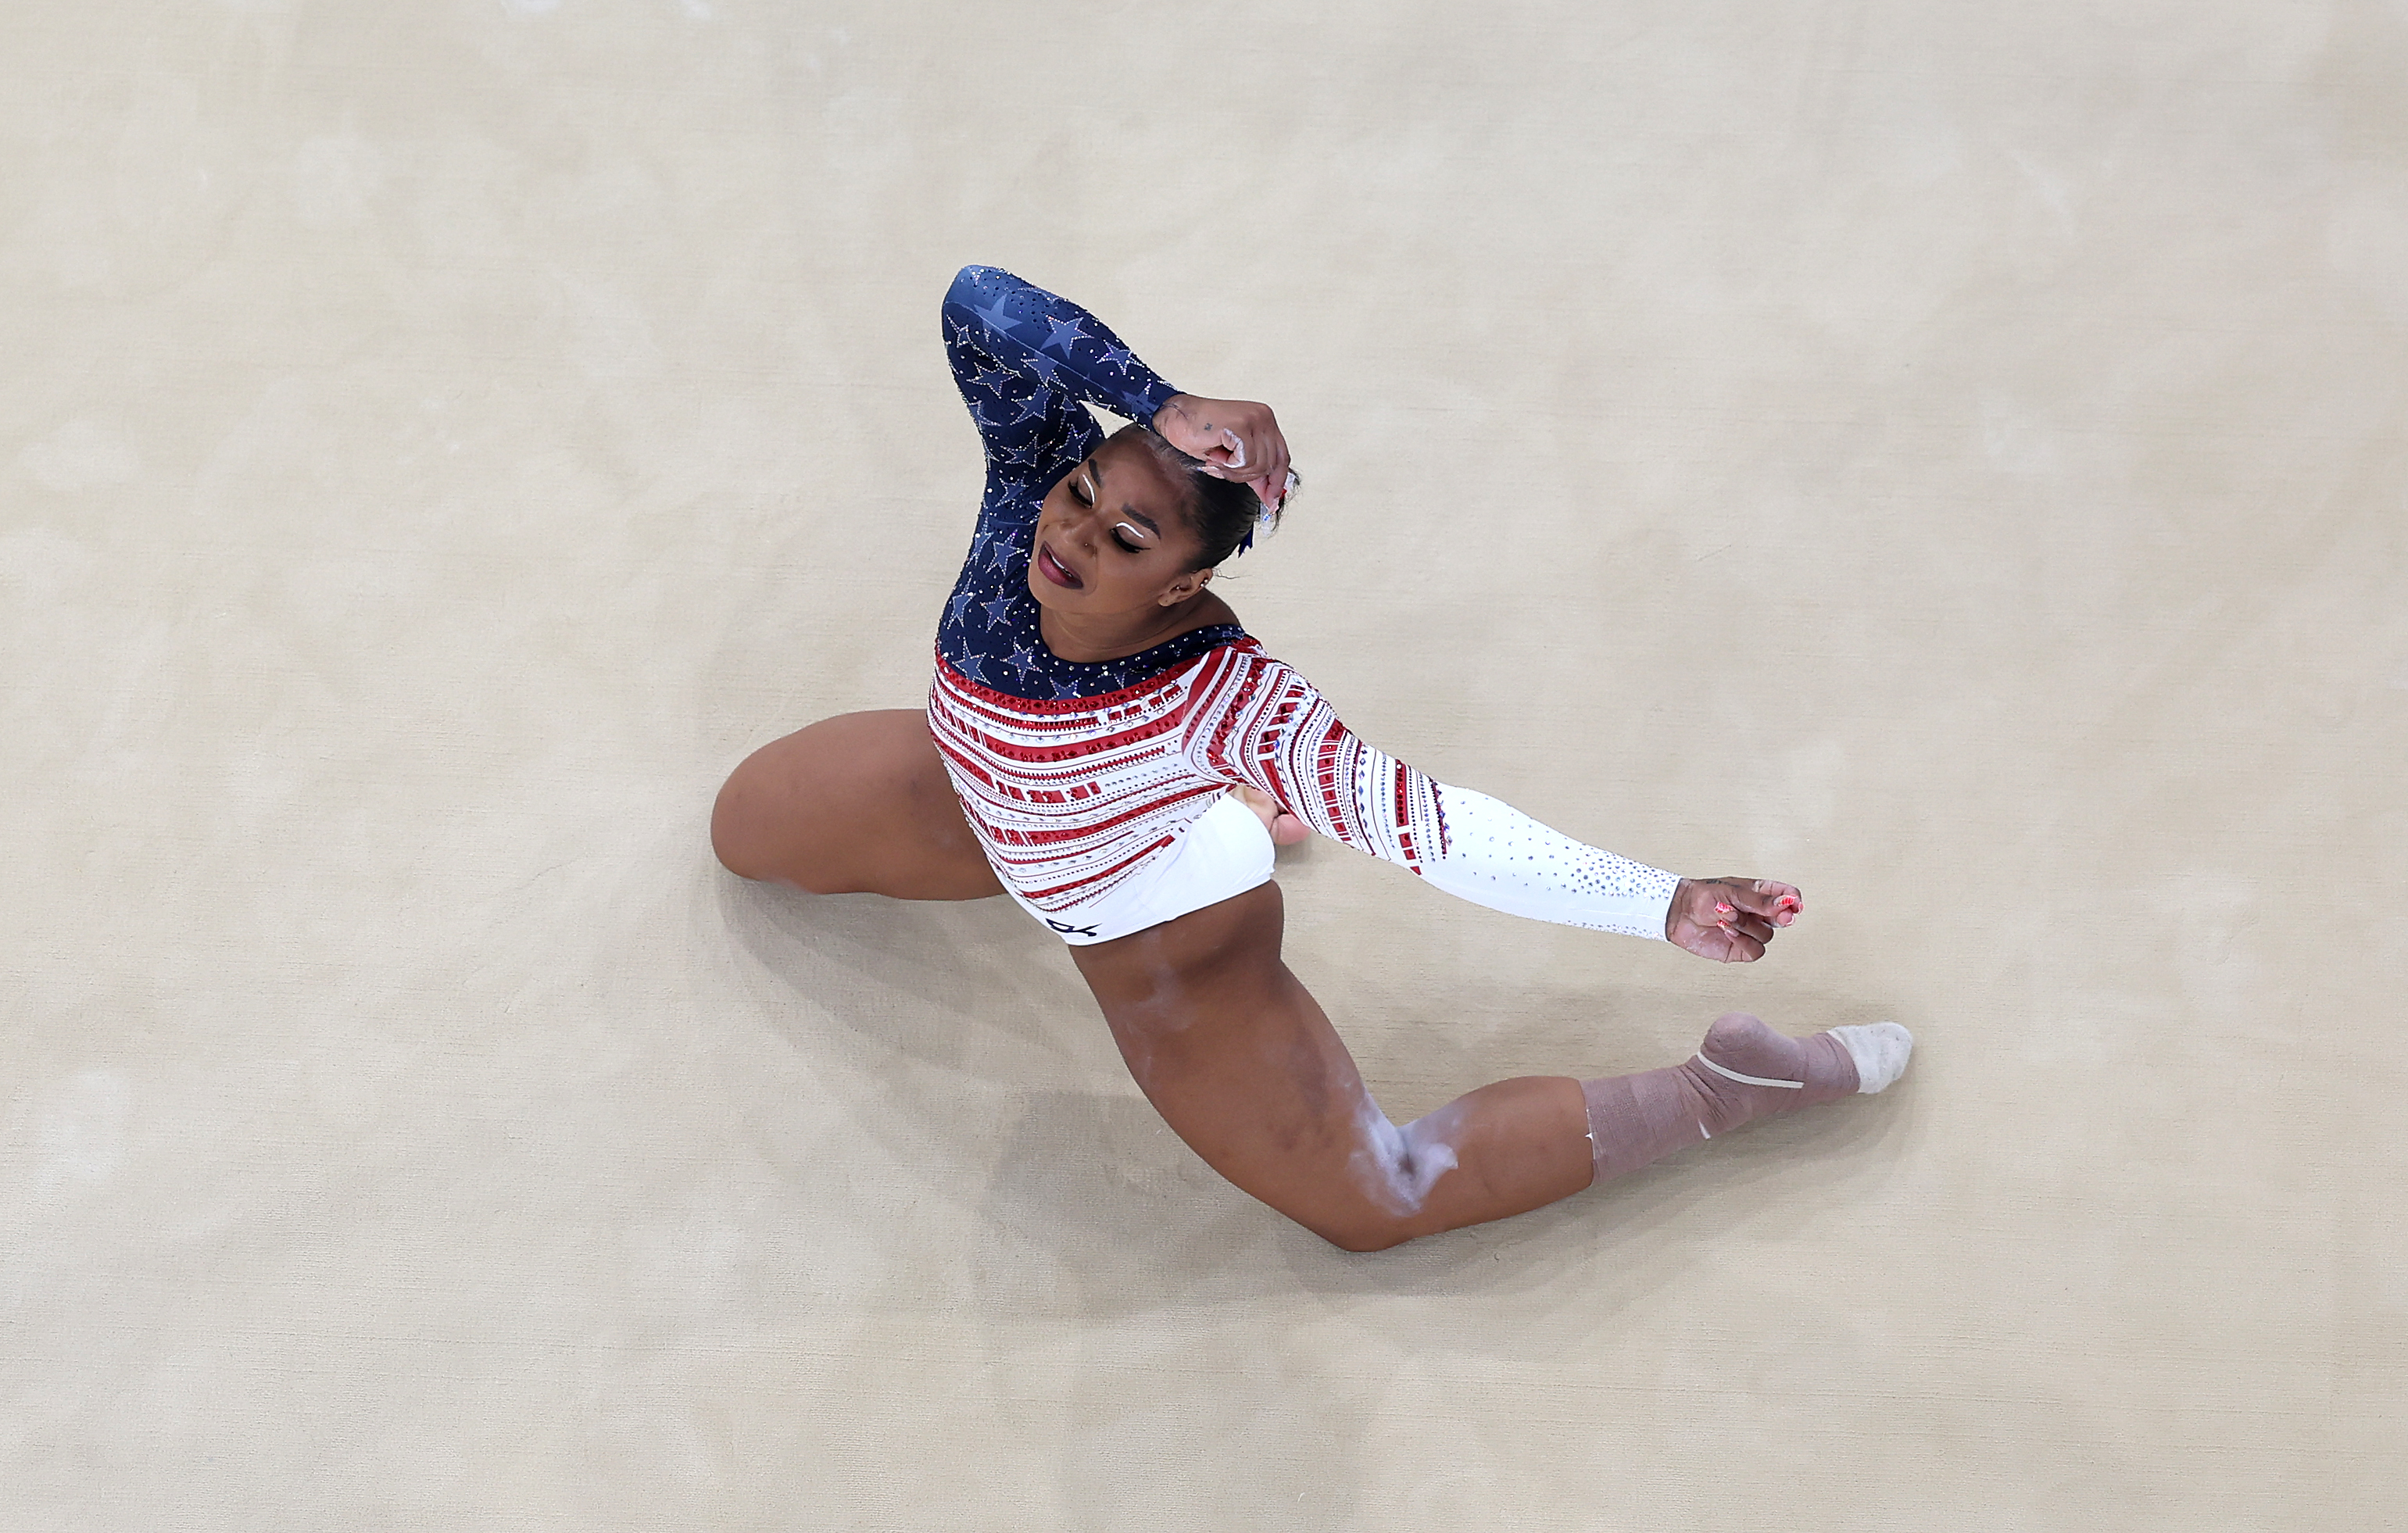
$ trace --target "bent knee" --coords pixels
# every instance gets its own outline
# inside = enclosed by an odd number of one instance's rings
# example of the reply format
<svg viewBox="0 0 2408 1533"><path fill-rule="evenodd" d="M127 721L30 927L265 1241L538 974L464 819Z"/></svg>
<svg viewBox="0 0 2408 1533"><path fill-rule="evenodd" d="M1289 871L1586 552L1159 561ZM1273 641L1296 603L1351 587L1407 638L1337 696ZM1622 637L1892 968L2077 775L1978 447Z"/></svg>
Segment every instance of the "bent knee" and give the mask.
<svg viewBox="0 0 2408 1533"><path fill-rule="evenodd" d="M722 789L714 804L710 825L710 843L716 858L727 871L749 881L767 881L771 875L771 864L758 818L746 804L740 770Z"/></svg>
<svg viewBox="0 0 2408 1533"><path fill-rule="evenodd" d="M808 837L798 837L791 807L763 781L754 757L739 766L719 791L710 817L710 835L714 854L726 870L748 881L782 882L817 894L848 892L816 865L818 860L803 854Z"/></svg>
<svg viewBox="0 0 2408 1533"><path fill-rule="evenodd" d="M1298 1220L1308 1229L1340 1250L1352 1254L1369 1254L1387 1250L1410 1240L1421 1232L1409 1226L1404 1221L1379 1215L1366 1215L1341 1222L1326 1224Z"/></svg>
<svg viewBox="0 0 2408 1533"><path fill-rule="evenodd" d="M754 881L765 876L759 840L746 822L741 783L743 772L741 767L721 788L714 804L710 824L710 837L713 852L723 867L737 876Z"/></svg>
<svg viewBox="0 0 2408 1533"><path fill-rule="evenodd" d="M1290 1212L1287 1216L1338 1248L1356 1255L1400 1246L1418 1235L1428 1235L1431 1227L1410 1215L1400 1215L1365 1202L1352 1208L1326 1208L1314 1216Z"/></svg>

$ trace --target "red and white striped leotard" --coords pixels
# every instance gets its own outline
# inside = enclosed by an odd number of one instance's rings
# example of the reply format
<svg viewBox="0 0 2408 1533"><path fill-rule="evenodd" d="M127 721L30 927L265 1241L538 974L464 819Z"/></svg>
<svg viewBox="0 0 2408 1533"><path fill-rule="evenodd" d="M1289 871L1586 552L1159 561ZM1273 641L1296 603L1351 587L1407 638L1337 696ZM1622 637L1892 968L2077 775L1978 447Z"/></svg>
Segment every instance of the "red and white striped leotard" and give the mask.
<svg viewBox="0 0 2408 1533"><path fill-rule="evenodd" d="M1102 441L1082 399L1144 420L1174 393L1085 310L993 268L968 267L956 279L943 307L948 351L957 380L988 445L989 477L979 529L940 626L927 719L968 821L1010 895L1071 943L1104 942L1244 892L1270 877L1272 843L1257 817L1226 794L1238 783L1265 790L1316 832L1407 867L1450 892L1494 909L1569 924L1660 938L1676 876L1570 839L1487 795L1440 783L1355 737L1309 681L1232 624L1198 629L1140 654L1102 663L1066 662L1044 648L1028 586L1029 530L1050 486Z"/></svg>

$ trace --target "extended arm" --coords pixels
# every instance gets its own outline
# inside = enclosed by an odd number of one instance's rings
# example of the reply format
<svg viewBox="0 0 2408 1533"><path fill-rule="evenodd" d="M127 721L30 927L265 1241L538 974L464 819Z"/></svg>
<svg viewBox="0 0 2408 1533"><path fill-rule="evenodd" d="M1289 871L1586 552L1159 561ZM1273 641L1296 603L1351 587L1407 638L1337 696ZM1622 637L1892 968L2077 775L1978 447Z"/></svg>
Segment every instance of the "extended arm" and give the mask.
<svg viewBox="0 0 2408 1533"><path fill-rule="evenodd" d="M1484 794L1442 784L1364 741L1346 727L1310 682L1283 663L1256 656L1240 660L1204 690L1188 743L1188 759L1206 777L1262 788L1321 834L1408 867L1450 894L1510 914L1662 940L1680 877L1573 840Z"/></svg>
<svg viewBox="0 0 2408 1533"><path fill-rule="evenodd" d="M958 272L942 304L945 348L958 387L985 442L991 466L1007 472L1038 470L1075 437L1092 435L1093 425L1076 407L1085 401L1133 420L1149 421L1177 394L1089 311L999 268L971 265Z"/></svg>

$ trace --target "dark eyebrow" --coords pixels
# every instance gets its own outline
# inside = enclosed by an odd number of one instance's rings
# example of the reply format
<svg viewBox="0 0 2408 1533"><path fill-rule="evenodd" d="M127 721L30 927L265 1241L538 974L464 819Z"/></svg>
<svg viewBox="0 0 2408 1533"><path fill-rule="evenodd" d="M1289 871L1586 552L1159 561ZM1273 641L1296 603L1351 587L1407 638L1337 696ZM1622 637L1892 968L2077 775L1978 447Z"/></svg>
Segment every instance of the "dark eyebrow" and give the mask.
<svg viewBox="0 0 2408 1533"><path fill-rule="evenodd" d="M1162 536L1158 525L1151 517L1130 506L1124 506L1123 510L1125 515L1143 525L1158 538ZM1103 484L1098 459L1091 457L1084 464L1096 490L1095 498L1099 504L1102 498Z"/></svg>

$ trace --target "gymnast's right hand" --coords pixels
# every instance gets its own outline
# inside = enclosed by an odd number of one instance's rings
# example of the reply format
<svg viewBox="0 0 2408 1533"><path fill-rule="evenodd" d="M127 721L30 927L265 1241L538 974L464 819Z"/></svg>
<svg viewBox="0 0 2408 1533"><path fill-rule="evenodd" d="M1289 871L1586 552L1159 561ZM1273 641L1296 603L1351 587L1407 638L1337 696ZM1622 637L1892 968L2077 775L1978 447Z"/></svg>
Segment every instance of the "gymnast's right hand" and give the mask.
<svg viewBox="0 0 2408 1533"><path fill-rule="evenodd" d="M1674 892L1666 923L1667 939L1693 953L1720 962L1749 962L1762 956L1777 927L1790 925L1802 912L1802 895L1795 887L1771 881L1727 879L1682 880Z"/></svg>
<svg viewBox="0 0 2408 1533"><path fill-rule="evenodd" d="M1213 399L1182 394L1167 400L1151 423L1154 430L1174 447L1204 462L1218 477L1250 484L1268 508L1276 509L1286 486L1289 465L1288 446L1269 407L1261 403Z"/></svg>

